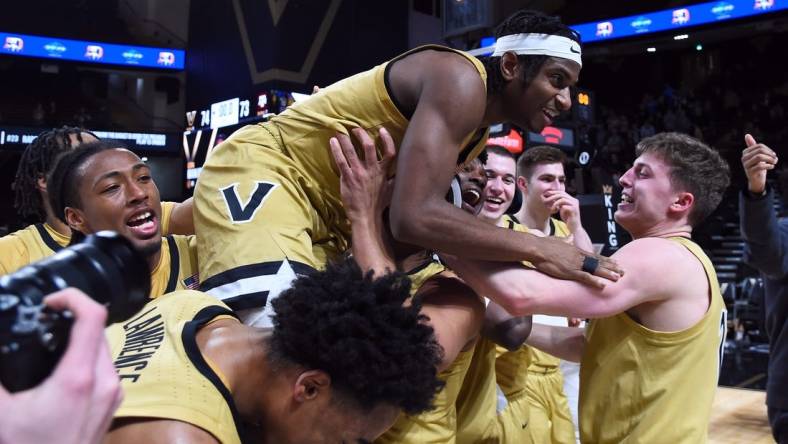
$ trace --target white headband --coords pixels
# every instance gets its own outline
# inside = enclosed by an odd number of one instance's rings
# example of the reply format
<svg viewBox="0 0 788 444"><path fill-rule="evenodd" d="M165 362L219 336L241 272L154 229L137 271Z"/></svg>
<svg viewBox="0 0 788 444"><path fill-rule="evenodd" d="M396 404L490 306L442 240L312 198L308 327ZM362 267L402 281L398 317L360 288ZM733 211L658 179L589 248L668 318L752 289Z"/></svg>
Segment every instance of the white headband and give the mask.
<svg viewBox="0 0 788 444"><path fill-rule="evenodd" d="M492 57L500 56L509 51L524 55L544 55L567 59L575 61L582 67L581 54L581 49L579 44L575 41L569 38L555 35L527 33L529 34L516 34L504 36L498 39L495 44Z"/></svg>

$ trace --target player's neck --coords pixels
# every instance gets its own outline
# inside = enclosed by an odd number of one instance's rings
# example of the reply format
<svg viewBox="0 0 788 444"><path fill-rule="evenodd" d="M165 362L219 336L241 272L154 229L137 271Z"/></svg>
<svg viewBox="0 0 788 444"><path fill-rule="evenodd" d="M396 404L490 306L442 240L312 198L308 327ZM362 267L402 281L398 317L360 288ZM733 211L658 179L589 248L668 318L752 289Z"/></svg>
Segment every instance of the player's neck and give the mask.
<svg viewBox="0 0 788 444"><path fill-rule="evenodd" d="M547 211L540 211L530 208L526 205L523 205L523 210L519 219L521 223L531 230L538 230L546 235L550 235L550 213Z"/></svg>
<svg viewBox="0 0 788 444"><path fill-rule="evenodd" d="M652 237L666 238L673 237L684 237L691 238L692 228L689 224L683 223L672 223L668 221L663 221L663 222L639 229L635 228L628 230L633 239L638 239Z"/></svg>
<svg viewBox="0 0 788 444"><path fill-rule="evenodd" d="M277 380L273 375L270 363L266 357L268 350L268 341L270 330L249 327L233 320L219 321L210 331L207 337L202 338L200 349L220 371L224 377L233 398L237 410L245 422L254 425L263 419L266 407L271 402L270 397Z"/></svg>
<svg viewBox="0 0 788 444"><path fill-rule="evenodd" d="M492 95L488 94L485 112L479 128L483 128L500 123L505 123L505 117L502 109L499 94L494 94Z"/></svg>
<svg viewBox="0 0 788 444"><path fill-rule="evenodd" d="M64 236L71 236L71 231L69 226L55 216L49 204L48 200L44 200L44 207L46 215L45 223L54 229L55 231ZM42 196L46 199L45 195Z"/></svg>

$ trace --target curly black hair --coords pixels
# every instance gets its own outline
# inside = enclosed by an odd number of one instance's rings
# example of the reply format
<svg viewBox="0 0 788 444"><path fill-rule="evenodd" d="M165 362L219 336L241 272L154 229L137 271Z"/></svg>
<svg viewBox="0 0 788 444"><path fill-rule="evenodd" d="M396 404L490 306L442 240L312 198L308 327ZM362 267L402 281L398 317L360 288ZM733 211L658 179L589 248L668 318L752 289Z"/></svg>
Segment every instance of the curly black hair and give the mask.
<svg viewBox="0 0 788 444"><path fill-rule="evenodd" d="M364 274L352 258L346 258L330 264L325 269L297 278L291 287L272 302L275 313L273 320L274 329L270 341L271 361L298 365L308 369L319 369L327 373L340 397L367 412L381 404L393 405L410 414L416 414L429 409L435 394L444 385L437 377L436 369L442 358L443 351L426 316L420 314L421 304L414 300L408 307L402 304L409 297L410 281L404 273L396 272L374 279L371 272Z"/></svg>
<svg viewBox="0 0 788 444"><path fill-rule="evenodd" d="M528 10L520 10L509 17L496 28L495 35L496 39L509 35L525 33L534 33L554 35L567 37L581 44L580 34L561 22L559 18L536 11ZM484 65L487 73L487 88L488 94L498 93L502 90L506 82L503 78L500 67L501 57L483 56L479 58ZM525 86L527 87L535 77L548 57L544 55L518 55L518 59L523 68Z"/></svg>
<svg viewBox="0 0 788 444"><path fill-rule="evenodd" d="M51 172L60 156L72 149L72 135L80 145L83 141L82 134L86 133L96 137L90 132L82 128L63 126L62 128L49 130L38 135L26 148L21 157L12 187L15 193L15 200L14 205L20 217L28 221L42 222L47 218L42 198L37 188L37 182L39 178L46 178Z"/></svg>
<svg viewBox="0 0 788 444"><path fill-rule="evenodd" d="M65 223L65 207L81 208L81 203L79 197L79 188L82 177L81 167L92 157L99 152L119 148L126 148L123 144L116 141L98 141L83 144L60 157L54 169L47 178L48 195L50 205L55 216Z"/></svg>

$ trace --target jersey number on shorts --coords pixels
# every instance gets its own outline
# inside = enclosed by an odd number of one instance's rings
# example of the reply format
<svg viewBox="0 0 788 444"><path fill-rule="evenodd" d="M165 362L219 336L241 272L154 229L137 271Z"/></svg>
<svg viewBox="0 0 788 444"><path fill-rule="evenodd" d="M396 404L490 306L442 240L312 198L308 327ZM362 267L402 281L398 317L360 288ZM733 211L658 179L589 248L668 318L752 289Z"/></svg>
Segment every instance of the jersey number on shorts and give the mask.
<svg viewBox="0 0 788 444"><path fill-rule="evenodd" d="M266 199L271 191L278 186L277 184L263 181L257 181L254 189L245 205L242 203L237 190L239 183L234 183L220 190L227 206L228 212L232 221L237 224L244 223L251 221Z"/></svg>

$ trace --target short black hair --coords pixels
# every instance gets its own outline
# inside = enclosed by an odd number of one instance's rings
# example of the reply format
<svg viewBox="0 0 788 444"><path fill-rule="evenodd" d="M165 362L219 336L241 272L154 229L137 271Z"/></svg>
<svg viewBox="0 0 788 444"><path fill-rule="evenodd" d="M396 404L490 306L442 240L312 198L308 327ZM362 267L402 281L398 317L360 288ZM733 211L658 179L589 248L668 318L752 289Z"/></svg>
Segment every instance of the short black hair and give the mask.
<svg viewBox="0 0 788 444"><path fill-rule="evenodd" d="M47 179L48 195L52 211L57 218L65 222L65 207L81 208L81 203L79 195L79 188L82 177L80 173L81 167L92 157L98 153L112 149L125 148L123 144L116 141L97 141L81 145L62 156Z"/></svg>
<svg viewBox="0 0 788 444"><path fill-rule="evenodd" d="M509 35L525 33L535 33L561 36L569 38L581 45L581 39L579 34L561 21L558 17L547 15L538 11L526 10L520 10L510 16L496 28L495 35L496 39ZM503 88L506 82L503 78L500 67L501 57L484 56L479 58L485 66L487 77L487 94L499 93ZM549 56L543 55L518 55L518 59L523 68L525 86L527 87L535 77Z"/></svg>
<svg viewBox="0 0 788 444"><path fill-rule="evenodd" d="M84 128L63 126L62 128L49 130L41 133L26 148L22 155L14 178L13 187L15 194L14 206L22 219L29 221L42 222L47 218L42 198L37 188L37 182L39 178L46 178L51 172L60 156L72 149L71 135L75 137L78 142L83 143L82 134L86 133L95 136Z"/></svg>
<svg viewBox="0 0 788 444"><path fill-rule="evenodd" d="M346 400L366 412L381 404L393 405L410 414L416 414L429 409L434 396L443 385L436 375L443 352L426 317L420 313L421 305L416 299L409 305L402 305L409 297L410 281L404 273L395 272L374 279L371 272L363 273L353 258L348 257L328 265L325 270L311 273L296 279L291 287L272 301L274 329L270 341L271 362L282 362L324 371L330 376L332 385L341 399Z"/></svg>

